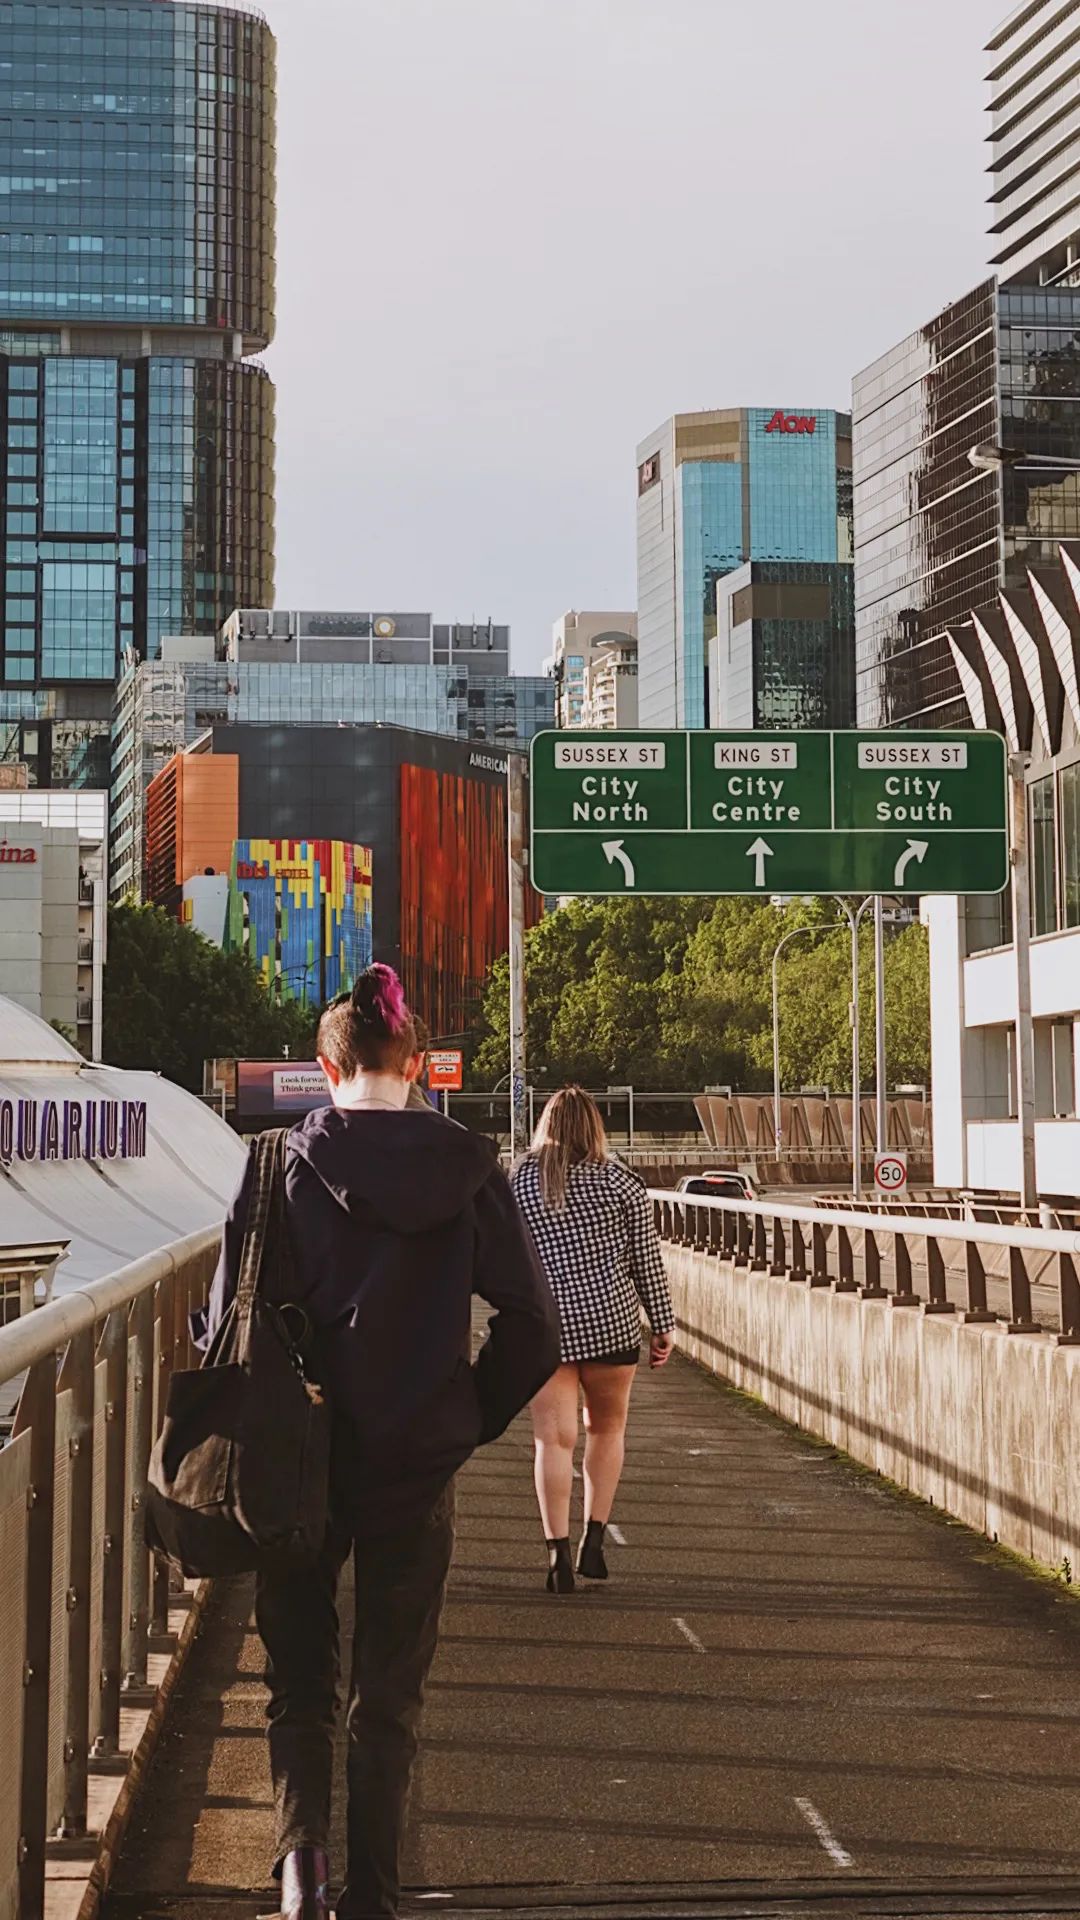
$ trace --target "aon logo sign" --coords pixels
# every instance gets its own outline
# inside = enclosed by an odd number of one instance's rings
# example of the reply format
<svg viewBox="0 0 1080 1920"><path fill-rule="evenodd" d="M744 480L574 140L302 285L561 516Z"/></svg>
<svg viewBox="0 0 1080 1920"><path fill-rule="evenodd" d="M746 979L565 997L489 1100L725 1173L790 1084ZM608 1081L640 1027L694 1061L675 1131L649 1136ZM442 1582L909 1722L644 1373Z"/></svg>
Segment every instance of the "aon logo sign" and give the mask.
<svg viewBox="0 0 1080 1920"><path fill-rule="evenodd" d="M787 414L778 409L767 423L765 429L766 433L781 432L788 434L814 434L816 427L816 416L802 416L794 414Z"/></svg>

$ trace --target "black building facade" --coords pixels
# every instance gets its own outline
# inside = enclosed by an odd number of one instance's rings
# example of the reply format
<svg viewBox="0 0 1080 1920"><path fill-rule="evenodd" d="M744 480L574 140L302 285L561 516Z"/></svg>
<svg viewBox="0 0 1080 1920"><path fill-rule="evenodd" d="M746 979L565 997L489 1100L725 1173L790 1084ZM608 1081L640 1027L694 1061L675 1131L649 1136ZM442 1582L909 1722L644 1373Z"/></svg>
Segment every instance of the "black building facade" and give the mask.
<svg viewBox="0 0 1080 1920"><path fill-rule="evenodd" d="M946 632L1007 586L1023 586L1028 566L1052 565L1061 539L1080 537L1080 472L1054 467L1053 460L1080 462L1080 290L998 285L991 279L948 308L859 375L854 382L853 431L855 538L856 708L859 726L963 726L968 713ZM978 471L968 458L973 447L987 444L1035 461Z"/></svg>
<svg viewBox="0 0 1080 1920"><path fill-rule="evenodd" d="M854 724L854 591L852 566L809 563L753 562L720 580L717 590L717 637L710 669L711 725L756 729L848 728Z"/></svg>
<svg viewBox="0 0 1080 1920"><path fill-rule="evenodd" d="M238 821L240 838L340 840L372 849L372 936L374 957L398 969L408 997L438 1037L462 1034L474 1027L490 967L508 948L507 816L506 755L491 746L459 744L443 737L390 726L240 726L213 727L212 752L238 757Z"/></svg>

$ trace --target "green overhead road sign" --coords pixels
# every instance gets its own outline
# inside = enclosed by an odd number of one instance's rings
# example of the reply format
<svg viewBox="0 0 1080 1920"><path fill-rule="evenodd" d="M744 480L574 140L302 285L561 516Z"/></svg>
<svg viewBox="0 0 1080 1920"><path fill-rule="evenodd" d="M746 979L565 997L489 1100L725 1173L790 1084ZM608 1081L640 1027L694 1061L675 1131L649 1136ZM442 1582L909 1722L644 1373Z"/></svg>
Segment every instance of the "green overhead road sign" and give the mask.
<svg viewBox="0 0 1080 1920"><path fill-rule="evenodd" d="M1007 757L1004 739L988 732L561 732L537 734L531 748L531 882L543 894L995 893L1008 881Z"/></svg>

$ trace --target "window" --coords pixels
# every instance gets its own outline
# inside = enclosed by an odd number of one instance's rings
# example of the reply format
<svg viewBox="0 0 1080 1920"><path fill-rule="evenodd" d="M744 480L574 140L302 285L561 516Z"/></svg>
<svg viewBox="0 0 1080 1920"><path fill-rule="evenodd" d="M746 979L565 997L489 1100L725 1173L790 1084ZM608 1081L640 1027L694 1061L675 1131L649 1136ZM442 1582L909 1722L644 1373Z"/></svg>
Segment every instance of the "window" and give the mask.
<svg viewBox="0 0 1080 1920"><path fill-rule="evenodd" d="M1054 776L1050 774L1032 782L1029 791L1029 817L1031 896L1031 931L1036 936L1057 931L1057 859L1055 817Z"/></svg>
<svg viewBox="0 0 1080 1920"><path fill-rule="evenodd" d="M1062 769L1059 778L1059 801L1061 828L1062 866L1062 897L1063 923L1065 927L1080 927L1080 761Z"/></svg>
<svg viewBox="0 0 1080 1920"><path fill-rule="evenodd" d="M1075 1030L1072 1022L1065 1020L1036 1020L1034 1024L1035 1096L1035 1113L1040 1119L1073 1117L1076 1111L1075 1060Z"/></svg>

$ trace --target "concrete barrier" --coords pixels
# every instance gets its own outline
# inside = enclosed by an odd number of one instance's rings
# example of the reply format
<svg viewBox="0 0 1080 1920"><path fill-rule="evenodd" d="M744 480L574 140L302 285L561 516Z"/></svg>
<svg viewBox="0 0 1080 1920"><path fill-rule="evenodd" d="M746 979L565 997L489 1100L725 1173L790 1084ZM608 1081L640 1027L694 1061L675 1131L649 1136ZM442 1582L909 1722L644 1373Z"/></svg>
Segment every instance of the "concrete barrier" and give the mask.
<svg viewBox="0 0 1080 1920"><path fill-rule="evenodd" d="M667 1244L663 1248L684 1351L706 1368L760 1399L778 1414L1022 1555L1080 1579L1080 1346L1059 1345L1052 1334L1010 1333L1003 1324L968 1324L957 1314L933 1314L758 1272L690 1247Z"/></svg>

